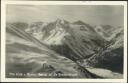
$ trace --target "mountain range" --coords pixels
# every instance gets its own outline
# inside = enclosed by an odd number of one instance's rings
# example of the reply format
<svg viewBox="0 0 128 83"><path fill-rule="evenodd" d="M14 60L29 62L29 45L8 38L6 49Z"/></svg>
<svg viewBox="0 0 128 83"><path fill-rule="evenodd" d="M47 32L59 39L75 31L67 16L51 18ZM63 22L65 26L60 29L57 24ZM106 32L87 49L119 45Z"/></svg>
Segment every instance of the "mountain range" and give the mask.
<svg viewBox="0 0 128 83"><path fill-rule="evenodd" d="M21 70L18 68L24 68L23 72L28 72L28 70L31 70L31 72L43 72L52 73L56 71L60 73L69 73L76 74L78 75L74 77L94 77L117 78L122 77L123 71L123 26L115 27L109 25L105 25L91 26L91 25L80 20L72 23L65 20L59 19L55 20L57 21L49 22L40 22L42 21L37 22L29 23L31 24L17 22L15 23L7 23L6 29L7 35L6 34L7 61L7 72L14 71L12 72L19 71ZM101 71L101 69L105 70L108 74L103 73L103 75L99 75L101 74L96 72L100 67L99 71ZM79 73L84 70L85 74ZM45 65L46 70L45 68L44 70L44 63ZM17 62L18 60L18 63L14 63ZM75 67L78 66L78 68ZM15 65L20 65L18 66ZM43 70L42 68L43 65ZM36 68L33 67L38 67Z"/></svg>

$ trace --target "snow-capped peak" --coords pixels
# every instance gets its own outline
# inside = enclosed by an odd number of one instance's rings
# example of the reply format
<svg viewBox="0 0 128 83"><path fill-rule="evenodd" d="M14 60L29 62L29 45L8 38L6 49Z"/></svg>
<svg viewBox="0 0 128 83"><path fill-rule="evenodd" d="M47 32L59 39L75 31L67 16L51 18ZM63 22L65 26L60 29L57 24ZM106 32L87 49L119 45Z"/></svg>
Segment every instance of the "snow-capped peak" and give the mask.
<svg viewBox="0 0 128 83"><path fill-rule="evenodd" d="M69 35L68 32L65 31L62 25L66 23L64 22L66 21L59 19L56 20L56 24L55 28L50 31L49 30L50 36L45 39L44 41L46 44L55 45L53 44L58 45L62 44L62 39L64 39L64 36Z"/></svg>

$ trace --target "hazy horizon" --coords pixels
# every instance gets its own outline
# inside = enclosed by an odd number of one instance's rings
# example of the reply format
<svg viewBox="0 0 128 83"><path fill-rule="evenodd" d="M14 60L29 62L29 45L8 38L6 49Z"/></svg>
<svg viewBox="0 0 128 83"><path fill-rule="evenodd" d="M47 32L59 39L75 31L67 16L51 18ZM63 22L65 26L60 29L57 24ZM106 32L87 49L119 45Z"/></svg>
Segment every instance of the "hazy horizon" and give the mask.
<svg viewBox="0 0 128 83"><path fill-rule="evenodd" d="M106 25L119 26L123 26L123 22L124 14L123 6L119 5L87 5L7 5L6 18L7 16L7 22L30 22L41 21L46 22L53 21L59 18L60 19L64 19L70 22L74 22L75 21L80 20L93 25Z"/></svg>

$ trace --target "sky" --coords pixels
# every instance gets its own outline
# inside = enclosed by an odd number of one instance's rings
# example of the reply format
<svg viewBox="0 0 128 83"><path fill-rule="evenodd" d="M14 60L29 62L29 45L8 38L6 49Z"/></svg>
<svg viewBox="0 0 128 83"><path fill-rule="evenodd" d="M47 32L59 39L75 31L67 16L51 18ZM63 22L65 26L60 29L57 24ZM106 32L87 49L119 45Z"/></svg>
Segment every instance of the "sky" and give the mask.
<svg viewBox="0 0 128 83"><path fill-rule="evenodd" d="M31 22L42 21L46 22L53 21L59 18L60 19L64 19L68 21L73 22L79 20L80 20L93 25L106 25L108 24L114 26L123 26L123 19L124 13L123 6L119 5L87 5L8 5L6 9L6 14L7 22Z"/></svg>

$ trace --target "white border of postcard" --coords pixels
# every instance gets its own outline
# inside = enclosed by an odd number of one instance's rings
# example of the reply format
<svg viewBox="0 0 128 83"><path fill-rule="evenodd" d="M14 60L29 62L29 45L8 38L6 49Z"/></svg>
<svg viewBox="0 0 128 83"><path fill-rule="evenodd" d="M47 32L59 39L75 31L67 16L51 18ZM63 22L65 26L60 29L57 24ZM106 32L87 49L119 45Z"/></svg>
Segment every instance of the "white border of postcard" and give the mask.
<svg viewBox="0 0 128 83"><path fill-rule="evenodd" d="M125 1L2 1L1 4L1 74L0 78L1 76L1 81L4 82L120 82L122 83L127 82L127 2ZM6 12L6 5L8 4L14 4L21 5L19 4L32 5L123 5L124 7L124 74L123 79L70 79L72 78L68 79L63 79L59 78L55 79L47 78L48 79L44 78L5 78L5 32L6 14L5 10Z"/></svg>

